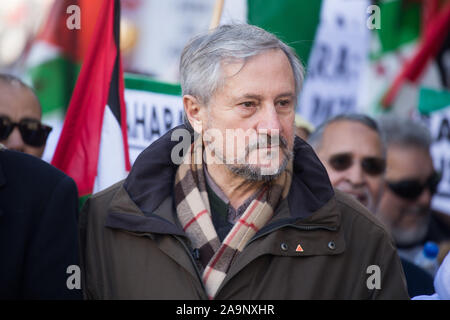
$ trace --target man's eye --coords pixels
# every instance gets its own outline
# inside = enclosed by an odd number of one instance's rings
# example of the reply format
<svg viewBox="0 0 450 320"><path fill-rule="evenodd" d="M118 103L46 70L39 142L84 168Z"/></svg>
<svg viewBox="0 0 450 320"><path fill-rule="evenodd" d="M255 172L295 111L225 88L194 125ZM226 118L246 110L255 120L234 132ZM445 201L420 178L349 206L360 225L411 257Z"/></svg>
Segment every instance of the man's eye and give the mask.
<svg viewBox="0 0 450 320"><path fill-rule="evenodd" d="M291 100L281 100L277 103L281 106L283 107L287 106L290 106L291 104Z"/></svg>
<svg viewBox="0 0 450 320"><path fill-rule="evenodd" d="M255 106L255 103L253 102L244 102L240 104L242 106L246 108L250 108Z"/></svg>

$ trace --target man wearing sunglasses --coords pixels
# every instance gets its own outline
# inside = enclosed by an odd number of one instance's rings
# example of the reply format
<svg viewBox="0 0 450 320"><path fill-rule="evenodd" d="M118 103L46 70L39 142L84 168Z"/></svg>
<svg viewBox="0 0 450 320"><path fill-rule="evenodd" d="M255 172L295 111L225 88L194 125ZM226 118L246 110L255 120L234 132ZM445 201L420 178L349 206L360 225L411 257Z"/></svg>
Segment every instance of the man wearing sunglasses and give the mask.
<svg viewBox="0 0 450 320"><path fill-rule="evenodd" d="M386 137L387 149L387 167L385 181L385 191L381 199L377 214L383 223L390 229L399 249L399 254L412 261L417 252L421 250L426 241L440 242L449 239L450 231L446 225L435 215L431 215L431 200L440 181L440 175L435 171L430 153L431 138L428 129L419 123L406 119L391 117L382 117L379 122Z"/></svg>
<svg viewBox="0 0 450 320"><path fill-rule="evenodd" d="M347 115L340 115L333 118L322 124L310 137L308 141L314 148L317 154L327 170L331 182L334 187L343 191L351 195L368 208L371 212L375 211L381 197L383 181L383 175L385 168L385 160L383 143L380 137L378 126L374 120L364 115L356 114L349 114Z"/></svg>
<svg viewBox="0 0 450 320"><path fill-rule="evenodd" d="M26 153L40 158L43 154L47 138L52 128L41 123L41 117L42 113L40 104L36 96L32 90L15 76L0 74L0 142L9 149Z"/></svg>
<svg viewBox="0 0 450 320"><path fill-rule="evenodd" d="M381 131L377 123L368 116L357 114L347 114L337 116L320 125L310 137L309 142L315 149L320 159L327 170L331 182L334 187L352 195L373 213L378 209L384 188L385 158L385 146ZM402 258L402 263L407 281L408 291L411 297L434 293L432 278L424 271Z"/></svg>

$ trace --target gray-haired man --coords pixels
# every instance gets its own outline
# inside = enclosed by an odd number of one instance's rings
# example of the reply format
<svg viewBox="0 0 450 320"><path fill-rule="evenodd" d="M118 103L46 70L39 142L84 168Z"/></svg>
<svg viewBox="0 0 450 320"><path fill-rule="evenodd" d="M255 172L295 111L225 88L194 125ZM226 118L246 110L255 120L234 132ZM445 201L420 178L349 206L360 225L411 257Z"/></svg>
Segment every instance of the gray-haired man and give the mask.
<svg viewBox="0 0 450 320"><path fill-rule="evenodd" d="M415 256L422 248L426 241L438 242L450 239L450 231L443 221L436 215L431 215L431 200L440 181L440 175L435 170L430 152L431 138L429 131L424 125L413 120L391 116L386 116L381 118L379 122L386 137L387 149L386 187L376 214L391 232L397 244L400 254L409 260L413 261Z"/></svg>
<svg viewBox="0 0 450 320"><path fill-rule="evenodd" d="M331 182L334 187L352 195L368 208L372 213L376 213L379 208L386 182L384 181L386 151L385 140L396 134L390 131L383 134L377 122L368 116L360 114L342 114L328 120L319 126L315 132L309 137L309 141L316 151L328 172ZM406 276L409 295L414 296L433 293L433 286L432 279L425 271L402 259L402 263ZM384 210L389 208L389 200L383 203ZM391 130L397 130L394 125ZM386 227L389 229L389 223Z"/></svg>
<svg viewBox="0 0 450 320"><path fill-rule="evenodd" d="M372 212L377 209L383 190L383 179L385 168L385 149L381 133L376 122L368 116L360 114L342 114L328 120L319 126L310 136L308 141L313 147L329 174L332 185L336 188L353 196Z"/></svg>
<svg viewBox="0 0 450 320"><path fill-rule="evenodd" d="M295 103L303 80L303 69L293 51L272 34L251 25L227 25L191 40L182 53L180 69L184 108L189 125L176 128L154 143L139 156L128 178L89 199L82 213L81 236L85 295L89 298L110 299L343 299L407 298L404 277L395 249L383 227L357 202L332 188L325 170L310 147L294 134Z"/></svg>

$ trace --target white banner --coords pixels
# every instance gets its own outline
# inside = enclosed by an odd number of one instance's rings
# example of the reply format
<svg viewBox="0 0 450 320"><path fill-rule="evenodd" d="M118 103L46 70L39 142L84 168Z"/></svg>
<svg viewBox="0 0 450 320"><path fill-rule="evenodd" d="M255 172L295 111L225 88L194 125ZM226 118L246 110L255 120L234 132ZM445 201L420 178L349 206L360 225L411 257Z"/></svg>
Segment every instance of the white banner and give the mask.
<svg viewBox="0 0 450 320"><path fill-rule="evenodd" d="M132 165L140 153L153 142L164 134L170 129L183 123L183 106L181 96L175 93L179 91L177 85L166 84L143 79L135 80L128 77L126 80L125 99L127 111L128 138L130 159Z"/></svg>
<svg viewBox="0 0 450 320"><path fill-rule="evenodd" d="M369 43L369 30L367 26L368 15L366 11L369 5L369 1L359 0L324 0L322 4L320 23L309 61L306 81L300 97L299 112L304 118L316 126L332 116L343 113L355 112L357 108L362 73L368 57Z"/></svg>
<svg viewBox="0 0 450 320"><path fill-rule="evenodd" d="M144 1L122 1L122 20L126 22L127 28L123 29L130 46L123 58L125 71L147 74L158 80L173 82L178 80L178 64L181 53L188 40L199 33L207 32L211 21L214 7L216 0L146 0ZM234 22L247 23L247 1L241 0L225 0L221 23Z"/></svg>
<svg viewBox="0 0 450 320"><path fill-rule="evenodd" d="M438 211L450 214L450 105L446 108L438 111L431 112L430 117L430 128L432 139L431 153L435 169L442 174L442 177L436 193L432 200L432 208Z"/></svg>

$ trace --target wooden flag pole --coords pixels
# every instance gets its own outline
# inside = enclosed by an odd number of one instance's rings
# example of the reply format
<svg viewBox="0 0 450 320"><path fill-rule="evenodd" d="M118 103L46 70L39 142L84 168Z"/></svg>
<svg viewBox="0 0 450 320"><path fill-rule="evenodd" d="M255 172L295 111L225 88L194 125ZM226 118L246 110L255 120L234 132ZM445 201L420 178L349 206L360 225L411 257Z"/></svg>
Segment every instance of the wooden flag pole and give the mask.
<svg viewBox="0 0 450 320"><path fill-rule="evenodd" d="M219 26L223 10L224 0L216 0L212 17L209 29L210 30L217 28Z"/></svg>

